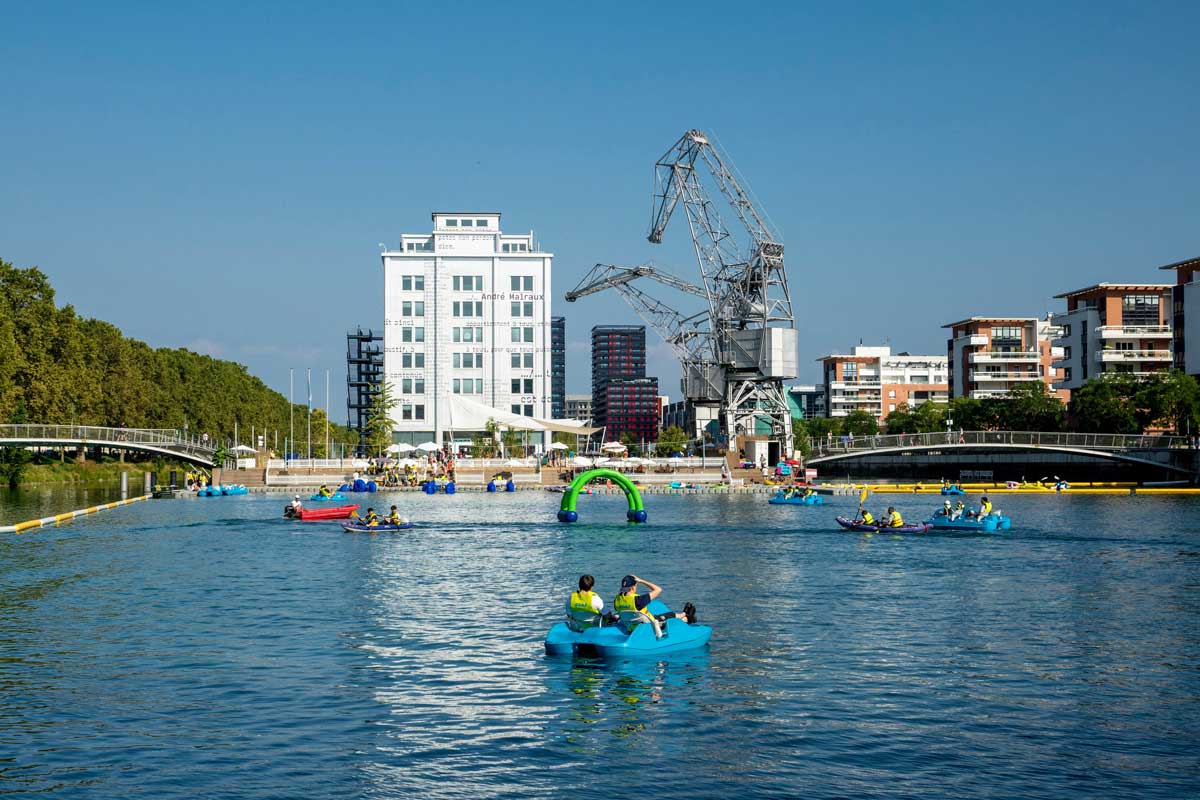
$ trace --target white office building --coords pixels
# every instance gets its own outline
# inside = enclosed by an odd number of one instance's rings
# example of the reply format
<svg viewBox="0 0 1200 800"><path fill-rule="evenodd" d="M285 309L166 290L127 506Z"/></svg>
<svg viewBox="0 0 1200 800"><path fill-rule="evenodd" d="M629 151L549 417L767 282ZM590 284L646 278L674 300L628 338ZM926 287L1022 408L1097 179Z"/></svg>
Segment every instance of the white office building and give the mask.
<svg viewBox="0 0 1200 800"><path fill-rule="evenodd" d="M385 291L384 374L398 402L393 413L397 443L467 441L478 431L482 405L501 412L543 419L551 418L551 253L539 251L532 234L507 234L500 231L500 213L434 212L432 233L402 234L399 249L382 252ZM538 431L532 439L539 443L545 434Z"/></svg>

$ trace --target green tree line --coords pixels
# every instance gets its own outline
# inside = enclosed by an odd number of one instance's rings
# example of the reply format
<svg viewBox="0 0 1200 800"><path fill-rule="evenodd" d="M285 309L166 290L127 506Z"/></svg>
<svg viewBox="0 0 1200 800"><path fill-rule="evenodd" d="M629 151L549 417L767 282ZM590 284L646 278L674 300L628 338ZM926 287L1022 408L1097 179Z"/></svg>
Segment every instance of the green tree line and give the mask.
<svg viewBox="0 0 1200 800"><path fill-rule="evenodd" d="M1175 370L1143 377L1122 373L1106 374L1088 381L1072 393L1069 403L1065 404L1041 382L1018 383L1006 398L955 398L948 403L927 402L913 409L903 403L885 419L886 434L944 432L950 424L955 430L993 430L1137 434L1152 430L1167 430L1182 435L1200 434L1200 384L1191 376ZM793 419L797 441L808 447L806 439L849 434L864 436L881 432L874 415L858 410L842 418Z"/></svg>
<svg viewBox="0 0 1200 800"><path fill-rule="evenodd" d="M0 258L0 421L178 429L194 434L207 433L215 443L233 438L236 421L241 442L249 442L252 427L258 432L271 431L267 446L274 446L273 432L280 431L279 450L289 423L289 401L238 364L182 349L156 348L126 336L110 322L80 317L71 305L56 306L54 288L38 268L18 268ZM325 411L313 408L312 437L317 456L324 455ZM303 448L307 427L307 406L294 405L296 435ZM331 425L331 439L338 444L351 440L344 426Z"/></svg>

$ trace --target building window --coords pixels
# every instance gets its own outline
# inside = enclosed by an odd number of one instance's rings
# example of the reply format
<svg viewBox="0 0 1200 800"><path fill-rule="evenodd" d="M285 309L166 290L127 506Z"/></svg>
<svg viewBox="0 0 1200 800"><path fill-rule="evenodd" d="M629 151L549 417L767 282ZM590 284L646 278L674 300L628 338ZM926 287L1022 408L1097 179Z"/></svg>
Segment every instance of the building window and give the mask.
<svg viewBox="0 0 1200 800"><path fill-rule="evenodd" d="M412 290L412 276L402 276L402 289L406 291Z"/></svg>
<svg viewBox="0 0 1200 800"><path fill-rule="evenodd" d="M452 382L452 390L454 394L461 394L461 379L455 378Z"/></svg>
<svg viewBox="0 0 1200 800"><path fill-rule="evenodd" d="M895 390L889 390L889 399L894 399L896 398L896 394ZM924 382L922 381L913 381L916 382ZM894 410L894 406L893 409L891 410Z"/></svg>
<svg viewBox="0 0 1200 800"><path fill-rule="evenodd" d="M414 304L414 316L419 316L423 317L425 314L425 305L423 301L415 301Z"/></svg>
<svg viewBox="0 0 1200 800"><path fill-rule="evenodd" d="M521 413L521 408L522 408L520 404L514 404L510 406L512 413L520 415Z"/></svg>
<svg viewBox="0 0 1200 800"><path fill-rule="evenodd" d="M1129 326L1156 326L1160 324L1159 311L1160 296L1155 295L1127 295L1122 298L1122 324Z"/></svg>
<svg viewBox="0 0 1200 800"><path fill-rule="evenodd" d="M523 341L527 343L533 343L533 335L534 329L531 327L526 327L522 329L523 333Z"/></svg>
<svg viewBox="0 0 1200 800"><path fill-rule="evenodd" d="M511 394L520 394L521 388L521 380L516 378L511 379Z"/></svg>
<svg viewBox="0 0 1200 800"><path fill-rule="evenodd" d="M524 363L524 367L528 369L533 369L533 353L524 353L523 356Z"/></svg>
<svg viewBox="0 0 1200 800"><path fill-rule="evenodd" d="M1020 348L1022 345L1022 329L1018 326L996 326L991 329L991 343L994 348Z"/></svg>
<svg viewBox="0 0 1200 800"><path fill-rule="evenodd" d="M403 353L402 356L402 367L406 369L412 369L412 353Z"/></svg>
<svg viewBox="0 0 1200 800"><path fill-rule="evenodd" d="M521 353L511 353L511 367L515 369L516 368L520 368L521 364Z"/></svg>
<svg viewBox="0 0 1200 800"><path fill-rule="evenodd" d="M402 342L412 342L412 327L406 327L402 329Z"/></svg>
<svg viewBox="0 0 1200 800"><path fill-rule="evenodd" d="M533 405L529 404L524 405L524 416L532 417L533 413Z"/></svg>
<svg viewBox="0 0 1200 800"><path fill-rule="evenodd" d="M1072 367L1064 367L1063 370L1063 376L1066 382L1072 379Z"/></svg>
<svg viewBox="0 0 1200 800"><path fill-rule="evenodd" d="M414 328L414 342L424 342L425 338L425 329L422 325Z"/></svg>
<svg viewBox="0 0 1200 800"><path fill-rule="evenodd" d="M528 378L523 380L524 390L525 394L533 394L533 379Z"/></svg>
<svg viewBox="0 0 1200 800"><path fill-rule="evenodd" d="M402 407L402 419L407 420L413 420L413 406L410 404L403 404Z"/></svg>
<svg viewBox="0 0 1200 800"><path fill-rule="evenodd" d="M521 328L517 327L513 327L510 329L511 333L511 340L513 343L517 343L521 341Z"/></svg>
<svg viewBox="0 0 1200 800"><path fill-rule="evenodd" d="M402 310L401 315L407 317L412 315L413 305L411 301L404 301L402 304Z"/></svg>
<svg viewBox="0 0 1200 800"><path fill-rule="evenodd" d="M425 404L417 404L414 408L414 415L416 420L425 420Z"/></svg>
<svg viewBox="0 0 1200 800"><path fill-rule="evenodd" d="M452 330L452 341L456 343L460 342L463 328L458 327L454 327Z"/></svg>
<svg viewBox="0 0 1200 800"><path fill-rule="evenodd" d="M487 228L487 220L477 219L475 222L475 226L479 228Z"/></svg>
<svg viewBox="0 0 1200 800"><path fill-rule="evenodd" d="M458 227L458 219L446 219L445 222L446 227Z"/></svg>

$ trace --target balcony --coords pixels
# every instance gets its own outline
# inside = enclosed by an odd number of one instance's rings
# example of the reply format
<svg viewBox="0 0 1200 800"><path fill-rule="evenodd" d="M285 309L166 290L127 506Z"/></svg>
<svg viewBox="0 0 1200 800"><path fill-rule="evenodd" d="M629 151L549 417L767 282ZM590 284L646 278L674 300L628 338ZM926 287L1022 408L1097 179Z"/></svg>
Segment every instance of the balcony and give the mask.
<svg viewBox="0 0 1200 800"><path fill-rule="evenodd" d="M1035 362L1040 359L1040 352L1035 350L1027 351L1004 351L987 350L970 353L969 358L969 363L996 363L1003 362L1026 363Z"/></svg>
<svg viewBox="0 0 1200 800"><path fill-rule="evenodd" d="M842 389L858 390L863 389L881 389L881 381L876 378L864 378L862 379L850 379L839 381L834 381L829 384L831 390Z"/></svg>
<svg viewBox="0 0 1200 800"><path fill-rule="evenodd" d="M1102 339L1139 338L1153 338L1170 339L1172 335L1172 326L1100 326L1095 329Z"/></svg>
<svg viewBox="0 0 1200 800"><path fill-rule="evenodd" d="M1100 351L1095 354L1095 361L1102 363L1137 361L1152 361L1171 362L1173 353L1168 349L1142 350L1124 350L1109 349Z"/></svg>
<svg viewBox="0 0 1200 800"><path fill-rule="evenodd" d="M968 372L968 379L973 382L1000 381L1026 381L1041 380L1042 378L1040 371L1015 371L993 372L974 370Z"/></svg>
<svg viewBox="0 0 1200 800"><path fill-rule="evenodd" d="M984 334L968 334L954 339L954 344L965 346L982 347L988 345L988 337Z"/></svg>

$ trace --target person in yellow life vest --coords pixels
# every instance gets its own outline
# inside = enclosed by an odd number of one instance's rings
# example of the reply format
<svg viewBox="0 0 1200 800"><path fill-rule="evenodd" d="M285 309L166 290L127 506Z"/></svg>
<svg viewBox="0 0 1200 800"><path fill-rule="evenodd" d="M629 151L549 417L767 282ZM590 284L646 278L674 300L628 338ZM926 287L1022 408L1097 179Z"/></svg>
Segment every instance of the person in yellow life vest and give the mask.
<svg viewBox="0 0 1200 800"><path fill-rule="evenodd" d="M387 524L392 525L400 525L408 523L408 519L400 515L396 505L392 505L390 511L383 521Z"/></svg>
<svg viewBox="0 0 1200 800"><path fill-rule="evenodd" d="M661 638L662 634L661 623L672 617L682 620L690 624L694 623L696 618L696 609L692 603L685 603L683 612L670 612L655 616L645 610L651 601L657 598L663 591L660 587L631 574L624 577L621 583L621 590L614 600L613 609L619 615L628 614L632 617L640 614L649 620L654 627L656 638ZM644 621L642 618L627 621L630 629ZM638 595L636 591L639 584L645 586L650 592Z"/></svg>
<svg viewBox="0 0 1200 800"><path fill-rule="evenodd" d="M332 496L332 492L328 489L327 485L321 484L319 491L319 495L322 497L328 497Z"/></svg>
<svg viewBox="0 0 1200 800"><path fill-rule="evenodd" d="M594 586L594 577L588 573L580 576L578 583L578 590L572 593L567 602L567 624L570 629L577 631L596 626L600 623L600 615L603 610L603 599L592 590Z"/></svg>
<svg viewBox="0 0 1200 800"><path fill-rule="evenodd" d="M872 525L876 524L874 516L864 507L860 505L859 510L859 519L855 521L868 525Z"/></svg>
<svg viewBox="0 0 1200 800"><path fill-rule="evenodd" d="M986 496L981 498L981 505L978 514L981 518L988 515L992 512L992 504Z"/></svg>
<svg viewBox="0 0 1200 800"><path fill-rule="evenodd" d="M886 516L881 521L881 526L895 528L903 526L904 524L901 514L892 507L888 507Z"/></svg>
<svg viewBox="0 0 1200 800"><path fill-rule="evenodd" d="M815 493L811 486L806 486L803 493L802 497L806 498L811 496L815 494Z"/></svg>
<svg viewBox="0 0 1200 800"><path fill-rule="evenodd" d="M379 524L379 517L373 508L368 508L367 512L365 517L356 515L359 521L363 524L369 527L377 527Z"/></svg>

